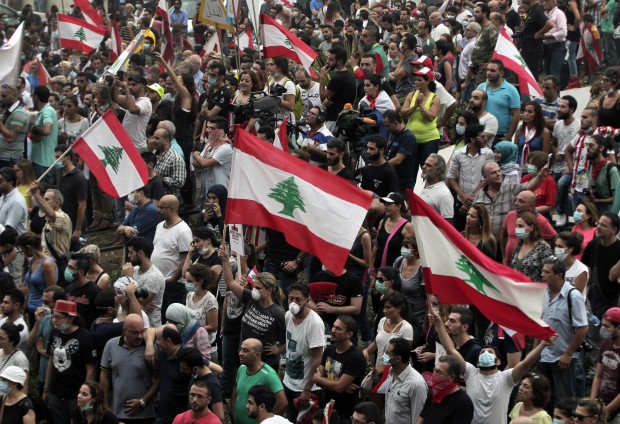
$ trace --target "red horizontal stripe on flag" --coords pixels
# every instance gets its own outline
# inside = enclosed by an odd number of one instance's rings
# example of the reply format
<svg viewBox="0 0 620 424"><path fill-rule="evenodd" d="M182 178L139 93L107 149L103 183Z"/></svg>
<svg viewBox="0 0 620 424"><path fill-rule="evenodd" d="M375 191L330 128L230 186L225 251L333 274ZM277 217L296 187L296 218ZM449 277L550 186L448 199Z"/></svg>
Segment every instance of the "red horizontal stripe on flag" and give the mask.
<svg viewBox="0 0 620 424"><path fill-rule="evenodd" d="M105 36L108 33L106 28L93 25L83 20L66 15L62 14L58 14L58 23L62 22L71 24L81 26L88 30Z"/></svg>
<svg viewBox="0 0 620 424"><path fill-rule="evenodd" d="M285 233L286 239L289 244L313 255L317 256L326 267L331 270L342 270L347 260L350 249L340 247L330 243L318 237L305 226L291 220L279 217L279 216L270 212L261 204L251 200L228 198L227 206L226 223L237 223L247 225L253 225L264 226ZM252 211L251 213L240 211Z"/></svg>
<svg viewBox="0 0 620 424"><path fill-rule="evenodd" d="M423 272L425 276L430 276L432 287L432 292L437 295L442 303L447 304L463 304L461 303L474 304L478 308L483 315L493 322L501 322L501 325L523 334L540 339L546 340L556 332L550 327L542 327L536 322L527 317L521 310L514 306L491 298L481 293L467 284L457 277L446 276L433 274L429 268L424 268Z"/></svg>

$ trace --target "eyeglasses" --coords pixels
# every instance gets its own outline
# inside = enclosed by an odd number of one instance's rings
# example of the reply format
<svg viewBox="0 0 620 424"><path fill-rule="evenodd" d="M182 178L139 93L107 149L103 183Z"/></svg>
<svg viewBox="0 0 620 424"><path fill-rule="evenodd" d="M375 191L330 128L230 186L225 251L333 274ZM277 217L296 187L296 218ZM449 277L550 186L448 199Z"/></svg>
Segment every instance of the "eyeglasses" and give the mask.
<svg viewBox="0 0 620 424"><path fill-rule="evenodd" d="M590 415L586 416L579 414L575 411L572 411L571 415L575 420L576 421L581 422L585 420L586 418L590 418L594 417L594 415Z"/></svg>
<svg viewBox="0 0 620 424"><path fill-rule="evenodd" d="M53 314L51 318L53 320L59 320L66 319L67 317L63 315L59 315Z"/></svg>

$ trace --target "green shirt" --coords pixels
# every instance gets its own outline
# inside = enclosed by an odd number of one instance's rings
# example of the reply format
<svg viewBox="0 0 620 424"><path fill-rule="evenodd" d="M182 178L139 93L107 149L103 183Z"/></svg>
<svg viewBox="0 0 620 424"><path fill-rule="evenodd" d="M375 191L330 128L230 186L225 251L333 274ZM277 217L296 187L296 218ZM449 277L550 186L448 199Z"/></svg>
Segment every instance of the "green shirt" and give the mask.
<svg viewBox="0 0 620 424"><path fill-rule="evenodd" d="M264 384L271 388L275 394L284 389L279 376L269 365L265 364L260 370L254 374L250 375L247 372L247 366L241 365L237 373L236 386L236 397L234 421L235 424L257 424L256 420L249 418L246 407L248 399L248 395L249 389L256 385Z"/></svg>
<svg viewBox="0 0 620 424"><path fill-rule="evenodd" d="M613 33L614 29L613 21L613 17L617 8L618 4L617 4L616 0L609 0L605 7L608 12L604 18L601 18L601 32Z"/></svg>
<svg viewBox="0 0 620 424"><path fill-rule="evenodd" d="M369 54L375 55L375 60L377 55L379 55L381 60L380 64L378 60L376 60L377 64L377 74L381 68L380 72L383 78L387 80L389 77L389 65L387 56L382 46L377 43L366 53Z"/></svg>
<svg viewBox="0 0 620 424"><path fill-rule="evenodd" d="M47 103L39 113L35 122L35 126L41 126L47 123L52 124L52 130L50 134L41 138L39 142L32 142L31 158L33 163L45 167L50 167L55 160L54 150L58 143L58 121L56 111Z"/></svg>
<svg viewBox="0 0 620 424"><path fill-rule="evenodd" d="M589 166L587 173L587 177L589 181L589 185L590 191L594 194L597 199L607 199L614 196L614 192L618 192L617 188L620 183L620 174L617 167L612 163L608 163L601 169L595 182L593 184L592 173L592 166ZM612 204L605 204L597 203L596 206L600 215L609 212L612 210ZM614 199L614 207L620 200Z"/></svg>

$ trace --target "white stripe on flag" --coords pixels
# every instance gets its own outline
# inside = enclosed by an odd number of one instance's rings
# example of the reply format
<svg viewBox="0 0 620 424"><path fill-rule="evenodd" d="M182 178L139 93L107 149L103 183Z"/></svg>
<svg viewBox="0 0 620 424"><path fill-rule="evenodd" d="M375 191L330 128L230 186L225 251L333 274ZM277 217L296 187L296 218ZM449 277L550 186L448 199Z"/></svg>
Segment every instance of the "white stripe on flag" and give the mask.
<svg viewBox="0 0 620 424"><path fill-rule="evenodd" d="M283 219L291 219L305 226L318 237L332 244L349 249L353 243L359 229L359 225L355 224L361 222L368 211L361 207L324 192L319 188L297 177L295 179L301 198L306 199L304 203L305 213L295 208L293 219L278 213L282 210L282 204L275 200L268 197L271 190L280 182L290 178L292 174L266 164L235 148L234 171L230 181L229 198L249 200L255 201L261 204L271 213Z"/></svg>

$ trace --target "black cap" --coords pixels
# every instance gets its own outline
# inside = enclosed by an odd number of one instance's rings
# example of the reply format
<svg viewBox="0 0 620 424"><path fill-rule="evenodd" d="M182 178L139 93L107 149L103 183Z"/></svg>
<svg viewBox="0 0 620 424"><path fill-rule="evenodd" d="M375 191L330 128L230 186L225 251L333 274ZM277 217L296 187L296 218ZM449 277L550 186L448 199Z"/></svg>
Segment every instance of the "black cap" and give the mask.
<svg viewBox="0 0 620 424"><path fill-rule="evenodd" d="M383 197L379 200L383 203L395 203L400 205L404 205L405 204L405 200L403 196L399 193L394 192L390 193L389 193L387 197Z"/></svg>

